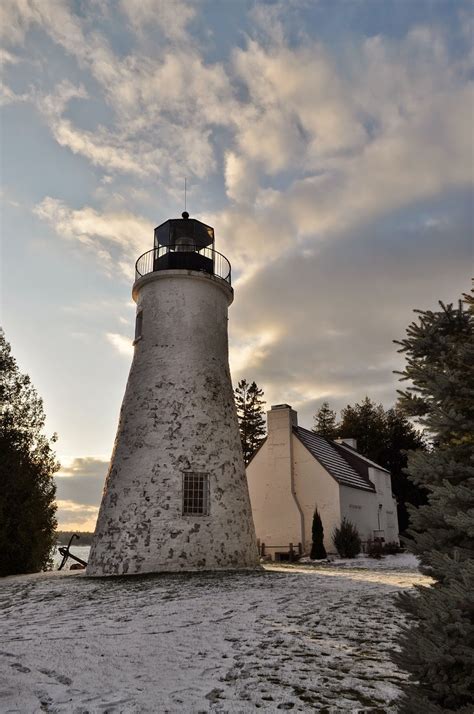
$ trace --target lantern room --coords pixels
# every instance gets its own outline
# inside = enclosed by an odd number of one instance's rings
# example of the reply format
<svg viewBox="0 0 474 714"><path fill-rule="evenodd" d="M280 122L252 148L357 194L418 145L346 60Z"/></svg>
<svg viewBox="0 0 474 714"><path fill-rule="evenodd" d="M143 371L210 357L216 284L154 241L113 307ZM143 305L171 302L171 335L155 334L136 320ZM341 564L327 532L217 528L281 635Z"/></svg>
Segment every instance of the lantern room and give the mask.
<svg viewBox="0 0 474 714"><path fill-rule="evenodd" d="M198 220L189 218L188 212L183 212L181 219L169 219L157 227L154 232L154 247L140 256L135 264L135 276L137 280L153 272L169 270L181 270L202 272L231 284L231 267L227 258L214 249L214 229Z"/></svg>
<svg viewBox="0 0 474 714"><path fill-rule="evenodd" d="M194 270L214 274L214 229L207 225L195 219L190 219L188 212L183 212L181 219L169 219L155 229L154 234L154 271L160 270L179 269Z"/></svg>
<svg viewBox="0 0 474 714"><path fill-rule="evenodd" d="M154 249L166 246L179 252L186 252L192 249L193 251L208 247L214 248L214 229L211 227L195 219L190 219L188 212L182 212L182 219L169 219L156 228L154 232Z"/></svg>

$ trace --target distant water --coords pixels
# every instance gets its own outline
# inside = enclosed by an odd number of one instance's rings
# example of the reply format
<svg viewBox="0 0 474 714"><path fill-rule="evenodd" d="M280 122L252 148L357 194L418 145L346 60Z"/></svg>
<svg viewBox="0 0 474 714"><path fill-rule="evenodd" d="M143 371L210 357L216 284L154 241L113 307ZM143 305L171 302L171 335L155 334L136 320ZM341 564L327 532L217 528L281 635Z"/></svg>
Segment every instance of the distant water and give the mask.
<svg viewBox="0 0 474 714"><path fill-rule="evenodd" d="M80 558L86 562L88 561L90 549L90 546L77 546L73 544L71 547L70 552ZM53 563L54 561L53 569L56 570L61 562L62 558L57 546L55 552L53 556ZM71 565L75 562L73 559L69 558L63 569L69 569Z"/></svg>

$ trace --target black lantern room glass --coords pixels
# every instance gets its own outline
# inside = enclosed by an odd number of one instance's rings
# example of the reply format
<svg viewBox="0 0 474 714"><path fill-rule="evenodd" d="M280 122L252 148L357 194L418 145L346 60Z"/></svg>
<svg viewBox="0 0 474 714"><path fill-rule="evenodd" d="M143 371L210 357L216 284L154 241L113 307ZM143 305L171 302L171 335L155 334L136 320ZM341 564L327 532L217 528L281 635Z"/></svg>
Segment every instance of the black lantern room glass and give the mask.
<svg viewBox="0 0 474 714"><path fill-rule="evenodd" d="M154 247L157 248L164 246L174 249L187 246L191 249L198 250L208 247L214 248L214 229L211 227L195 219L190 219L185 211L181 219L172 219L168 220L156 228L154 232Z"/></svg>
<svg viewBox="0 0 474 714"><path fill-rule="evenodd" d="M154 233L154 270L184 269L204 272L214 275L215 271L214 259L215 255L214 249L214 229L207 225L195 219L190 219L188 213L184 212L181 219L171 219L156 227Z"/></svg>

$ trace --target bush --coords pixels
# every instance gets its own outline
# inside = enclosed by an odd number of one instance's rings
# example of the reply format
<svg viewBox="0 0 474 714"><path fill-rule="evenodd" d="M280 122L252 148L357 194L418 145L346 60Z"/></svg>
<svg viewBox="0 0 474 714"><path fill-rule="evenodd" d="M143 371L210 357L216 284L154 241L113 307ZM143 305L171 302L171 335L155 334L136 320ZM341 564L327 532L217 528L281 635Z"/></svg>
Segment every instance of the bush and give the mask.
<svg viewBox="0 0 474 714"><path fill-rule="evenodd" d="M384 544L383 549L383 553L387 555L393 555L401 553L403 550L397 542L389 542Z"/></svg>
<svg viewBox="0 0 474 714"><path fill-rule="evenodd" d="M367 542L367 553L368 557L376 559L380 559L385 552L383 543L378 540L373 540L369 539Z"/></svg>
<svg viewBox="0 0 474 714"><path fill-rule="evenodd" d="M312 532L312 536L311 559L316 560L327 559L327 554L324 545L324 534L323 525L318 511L316 507L313 515Z"/></svg>
<svg viewBox="0 0 474 714"><path fill-rule="evenodd" d="M376 540L368 539L366 547L366 552L368 556L372 558L379 559L385 555L394 555L403 552L403 550L397 542L393 542L383 543L377 539Z"/></svg>
<svg viewBox="0 0 474 714"><path fill-rule="evenodd" d="M356 527L351 522L344 518L341 523L340 528L335 527L333 534L333 541L338 553L341 558L354 558L361 552L361 540Z"/></svg>

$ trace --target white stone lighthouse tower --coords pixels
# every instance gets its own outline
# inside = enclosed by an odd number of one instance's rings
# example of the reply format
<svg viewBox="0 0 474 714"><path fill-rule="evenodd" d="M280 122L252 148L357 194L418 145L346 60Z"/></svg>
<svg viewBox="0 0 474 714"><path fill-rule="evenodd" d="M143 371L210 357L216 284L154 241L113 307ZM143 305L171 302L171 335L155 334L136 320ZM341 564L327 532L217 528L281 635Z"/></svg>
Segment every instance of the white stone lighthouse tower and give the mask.
<svg viewBox="0 0 474 714"><path fill-rule="evenodd" d="M117 434L86 574L95 576L202 570L246 569L258 566L257 549L228 362L227 312L233 298L230 263L214 249L214 229L192 218L185 212L180 219L167 221L155 229L154 248L140 257L136 264L136 278L132 293L137 305L134 355L121 411Z"/></svg>

